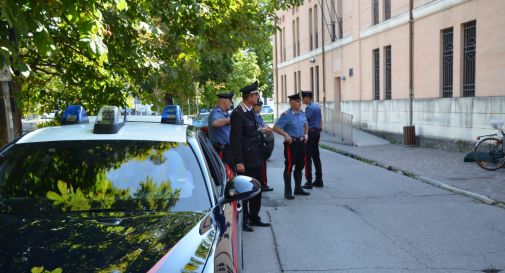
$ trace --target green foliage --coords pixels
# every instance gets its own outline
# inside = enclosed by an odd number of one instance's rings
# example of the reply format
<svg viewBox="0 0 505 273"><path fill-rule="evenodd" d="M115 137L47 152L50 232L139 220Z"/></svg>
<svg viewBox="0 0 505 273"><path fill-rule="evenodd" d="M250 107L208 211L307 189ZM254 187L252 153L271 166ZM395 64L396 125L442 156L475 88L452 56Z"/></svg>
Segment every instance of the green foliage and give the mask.
<svg viewBox="0 0 505 273"><path fill-rule="evenodd" d="M17 82L22 83L21 93L17 95L26 110L40 113L56 109L63 109L69 104L80 103L93 116L103 104L126 106L131 96L137 96L147 103L158 104L167 93L178 102L192 101L196 98L207 99L209 90L206 85L210 82L217 86L224 85L236 93L238 87L248 83L239 80L258 79L263 93L270 96L272 90L271 53L270 37L275 29L276 11L301 4L302 0L254 0L250 1L234 0L182 0L178 1L158 0L96 0L92 1L84 0L2 0L0 4L2 23L0 30L0 58L11 68ZM248 58L249 69L237 67L237 56L245 52L251 56L255 54L257 59ZM250 70L254 70L258 73L251 77Z"/></svg>

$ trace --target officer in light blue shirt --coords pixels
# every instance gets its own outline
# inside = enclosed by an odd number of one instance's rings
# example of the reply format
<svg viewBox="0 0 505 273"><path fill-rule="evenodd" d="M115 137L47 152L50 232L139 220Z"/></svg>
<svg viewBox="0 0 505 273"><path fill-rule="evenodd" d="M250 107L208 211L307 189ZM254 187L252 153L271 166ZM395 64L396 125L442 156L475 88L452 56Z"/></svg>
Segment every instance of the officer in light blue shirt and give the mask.
<svg viewBox="0 0 505 273"><path fill-rule="evenodd" d="M273 130L284 137L284 148L285 166L283 175L285 187L284 192L284 197L289 200L294 199L293 193L291 189L291 173L293 172L295 183L294 195L309 195L309 193L303 190L301 185L302 175L302 171L304 167L305 146L308 130L308 125L305 113L301 111L301 98L299 93L294 95L288 96L289 99L290 109L281 114L278 120L274 125Z"/></svg>
<svg viewBox="0 0 505 273"><path fill-rule="evenodd" d="M208 126L209 138L215 149L224 163L227 168L233 169L233 157L232 152L229 146L230 142L230 133L231 129L230 122L230 115L228 112L232 104L233 93L219 93L217 95L219 99L218 105L212 109L209 115L208 122Z"/></svg>
<svg viewBox="0 0 505 273"><path fill-rule="evenodd" d="M302 102L307 105L305 111L309 127L308 134L308 139L306 144L305 163L305 174L306 182L303 188L307 189L311 189L314 187L323 187L322 173L322 169L319 151L320 131L321 133L322 125L321 109L318 103L313 102L313 92L309 91L302 91ZM312 182L312 162L314 162L315 170L315 180Z"/></svg>
<svg viewBox="0 0 505 273"><path fill-rule="evenodd" d="M229 145L230 127L230 115L228 112L231 106L231 100L234 94L226 93L221 93L217 94L219 101L217 106L211 110L208 120L208 127L209 137L211 142L214 146L219 153L218 145L224 147Z"/></svg>

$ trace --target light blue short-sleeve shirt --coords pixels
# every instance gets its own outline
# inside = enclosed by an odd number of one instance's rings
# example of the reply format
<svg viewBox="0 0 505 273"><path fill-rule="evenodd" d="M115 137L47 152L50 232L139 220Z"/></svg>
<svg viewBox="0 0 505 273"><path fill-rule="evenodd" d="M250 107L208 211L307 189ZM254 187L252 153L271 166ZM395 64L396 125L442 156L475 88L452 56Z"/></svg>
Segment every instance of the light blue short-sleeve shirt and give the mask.
<svg viewBox="0 0 505 273"><path fill-rule="evenodd" d="M309 128L315 128L320 129L321 119L321 110L319 104L312 102L306 107L305 112L305 113L309 126Z"/></svg>
<svg viewBox="0 0 505 273"><path fill-rule="evenodd" d="M304 126L307 121L306 117L304 112L300 112L296 113L290 109L281 114L281 115L275 124L275 126L282 129L288 133L292 137L298 138L304 136Z"/></svg>
<svg viewBox="0 0 505 273"><path fill-rule="evenodd" d="M230 130L231 130L230 123L220 127L213 127L212 124L215 120L229 118L230 114L219 107L219 106L212 109L209 115L208 126L209 138L212 143L217 143L223 145L228 145L229 143Z"/></svg>

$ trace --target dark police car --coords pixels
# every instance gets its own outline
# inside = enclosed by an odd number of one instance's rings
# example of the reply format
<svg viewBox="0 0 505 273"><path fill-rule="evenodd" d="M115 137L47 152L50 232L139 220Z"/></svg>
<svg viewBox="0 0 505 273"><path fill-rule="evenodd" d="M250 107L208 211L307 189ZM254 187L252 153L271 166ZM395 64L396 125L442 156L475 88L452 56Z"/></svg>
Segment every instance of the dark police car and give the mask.
<svg viewBox="0 0 505 273"><path fill-rule="evenodd" d="M93 122L78 105L64 114L64 126L44 128L31 132L0 149L0 272L237 272L241 270L241 228L240 202L259 193L259 183L250 177L238 176L228 181L223 165L205 135L191 126L134 120L124 121L117 107L104 107ZM173 123L165 117L167 123Z"/></svg>

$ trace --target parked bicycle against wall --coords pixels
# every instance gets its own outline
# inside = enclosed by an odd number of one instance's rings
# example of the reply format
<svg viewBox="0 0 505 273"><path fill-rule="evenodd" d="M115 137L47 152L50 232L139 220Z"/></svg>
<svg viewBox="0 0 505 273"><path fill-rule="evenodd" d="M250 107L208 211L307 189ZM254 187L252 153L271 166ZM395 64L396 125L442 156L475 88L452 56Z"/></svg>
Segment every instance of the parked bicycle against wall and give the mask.
<svg viewBox="0 0 505 273"><path fill-rule="evenodd" d="M505 166L505 151L503 143L503 140L505 136L505 132L502 128L505 121L495 119L490 122L491 126L499 131L498 133L489 135L485 135L477 137L478 142L475 147L475 154L474 152L475 159L478 165L484 169L492 171L496 170Z"/></svg>

